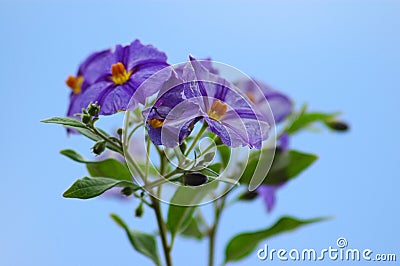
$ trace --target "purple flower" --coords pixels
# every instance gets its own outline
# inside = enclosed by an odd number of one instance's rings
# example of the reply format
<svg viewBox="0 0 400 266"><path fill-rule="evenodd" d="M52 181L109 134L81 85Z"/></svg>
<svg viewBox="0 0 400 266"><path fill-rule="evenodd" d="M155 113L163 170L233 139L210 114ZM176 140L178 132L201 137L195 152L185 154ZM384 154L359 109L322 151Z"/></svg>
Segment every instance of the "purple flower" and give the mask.
<svg viewBox="0 0 400 266"><path fill-rule="evenodd" d="M275 123L278 123L282 121L291 113L293 108L293 104L289 97L282 93L273 89L260 81L254 80L244 79L246 80L241 80L235 83L248 97L255 105L262 109L267 108L267 103L265 99L267 100L272 112L274 117Z"/></svg>
<svg viewBox="0 0 400 266"><path fill-rule="evenodd" d="M269 125L267 121L262 119L264 116L260 114L256 107L235 86L219 76L213 74L200 62L190 56L190 61L184 66L181 77L174 73L168 81L168 86L161 90L156 102L146 119L149 130L150 137L155 144L162 144L168 147L174 147L180 144L183 139L190 134L196 122L203 120L208 126L209 130L219 136L223 143L229 146L235 147L247 145L251 147L261 148L262 141L266 139L268 135Z"/></svg>
<svg viewBox="0 0 400 266"><path fill-rule="evenodd" d="M69 107L67 112L67 116L72 117L76 114L81 113L82 109L88 106L79 106L74 103L79 99L89 86L93 84L101 75L103 71L99 67L104 59L111 56L111 50L103 50L105 51L97 52L92 54L80 65L76 76L71 75L66 79L66 84L71 90Z"/></svg>
<svg viewBox="0 0 400 266"><path fill-rule="evenodd" d="M186 115L186 122L181 128L177 137L178 139L169 144L176 134L175 128L174 127L170 133L166 127L163 127L165 121L168 116L169 125L174 120L185 121L181 119L188 113L183 108L174 110L179 110L179 116L173 119L171 110L178 105L187 99L185 96L184 91L185 87L182 80L178 77L178 73L172 68L166 69L166 68L156 74L151 78L158 79L162 79L162 76L167 76L163 72L168 72L169 77L168 80L163 83L161 87L156 101L152 107L144 110L143 115L146 121L149 136L153 143L157 145L161 145L163 144L169 147L175 146L181 143L191 132L194 127L194 125L201 117L189 119L189 115ZM162 133L164 139L167 139L167 141L162 142ZM145 90L147 86L147 82L143 84ZM195 110L199 109L196 106Z"/></svg>
<svg viewBox="0 0 400 266"><path fill-rule="evenodd" d="M91 83L71 104L70 110L74 112L80 112L81 109L86 107L89 103L97 101L101 107L100 115L110 115L126 109L131 98L142 83L155 73L168 65L166 61L167 59L165 53L159 51L151 45L144 45L138 40L136 40L127 46L117 45L114 51L102 54L96 57L96 63L89 64L89 66L82 70L84 79L87 79ZM137 97L141 96L138 102L144 104L146 97L155 93L159 89L155 86L148 91L144 92Z"/></svg>
<svg viewBox="0 0 400 266"><path fill-rule="evenodd" d="M210 57L203 59L199 59L198 62L211 73L217 75L219 74L219 70L213 67L212 63L212 59ZM182 64L175 65L174 68L175 71L179 77L182 77L184 68L187 65L184 63L180 63Z"/></svg>
<svg viewBox="0 0 400 266"><path fill-rule="evenodd" d="M271 212L275 206L276 200L276 194L275 196L276 190L280 187L278 186L274 186L262 185L264 186L260 186L257 190L258 194L261 196L265 203L268 212Z"/></svg>
<svg viewBox="0 0 400 266"><path fill-rule="evenodd" d="M272 211L276 203L276 193L278 189L282 187L286 183L281 183L283 184L273 185L261 185L261 186L257 188L257 192L262 198L267 208L267 211L270 212ZM279 146L280 151L283 152L287 151L289 147L289 136L287 133L283 133L278 140Z"/></svg>
<svg viewBox="0 0 400 266"><path fill-rule="evenodd" d="M241 80L235 83L248 97L259 108L264 109L268 109L268 104L274 116L274 121L270 121L270 123L276 122L276 124L281 122L293 111L293 104L289 97L282 93L273 89L260 81L247 79L245 80ZM267 208L268 212L272 211L276 202L276 191L284 185L284 183L277 185L263 185L257 188L257 191L264 201ZM278 140L278 145L282 152L287 151L289 144L289 136L285 132Z"/></svg>

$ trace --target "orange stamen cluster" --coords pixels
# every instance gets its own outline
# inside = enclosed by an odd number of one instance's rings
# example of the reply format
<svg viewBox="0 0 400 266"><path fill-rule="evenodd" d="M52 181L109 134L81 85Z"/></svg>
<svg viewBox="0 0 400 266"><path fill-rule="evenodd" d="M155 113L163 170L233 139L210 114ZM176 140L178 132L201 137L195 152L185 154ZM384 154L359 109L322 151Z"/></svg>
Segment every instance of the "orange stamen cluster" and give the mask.
<svg viewBox="0 0 400 266"><path fill-rule="evenodd" d="M154 118L149 121L149 125L153 128L158 128L162 127L163 124L163 120L158 119Z"/></svg>
<svg viewBox="0 0 400 266"><path fill-rule="evenodd" d="M209 111L207 112L210 118L216 121L220 121L222 117L226 114L227 110L227 104L226 104L219 100L216 100L212 105Z"/></svg>
<svg viewBox="0 0 400 266"><path fill-rule="evenodd" d="M132 71L127 72L125 66L120 62L117 63L112 65L111 68L111 74L112 74L111 78L114 83L118 85L121 85L128 81L132 73Z"/></svg>
<svg viewBox="0 0 400 266"><path fill-rule="evenodd" d="M81 76L76 77L71 75L69 76L68 77L66 81L65 81L67 86L70 87L74 94L79 94L81 93L81 89L83 81L83 77Z"/></svg>

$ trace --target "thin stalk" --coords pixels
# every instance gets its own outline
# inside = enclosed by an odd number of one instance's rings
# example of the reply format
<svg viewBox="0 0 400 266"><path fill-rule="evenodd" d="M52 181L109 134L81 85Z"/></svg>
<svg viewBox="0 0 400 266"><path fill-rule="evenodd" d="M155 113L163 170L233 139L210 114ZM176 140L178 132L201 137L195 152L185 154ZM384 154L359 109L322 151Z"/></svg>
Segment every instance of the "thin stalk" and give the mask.
<svg viewBox="0 0 400 266"><path fill-rule="evenodd" d="M214 202L214 222L208 232L209 242L209 250L208 248L209 256L208 266L213 266L214 264L215 243L216 238L216 234L219 223L220 218L225 204L226 194L225 196L221 198L221 199Z"/></svg>
<svg viewBox="0 0 400 266"><path fill-rule="evenodd" d="M167 266L172 266L172 262L170 254L170 247L168 246L167 235L167 231L164 220L163 219L159 200L152 196L151 197L152 205L155 212L159 231L163 248L165 260Z"/></svg>
<svg viewBox="0 0 400 266"><path fill-rule="evenodd" d="M144 125L144 123L140 123L134 127L131 131L128 136L128 140L130 140L136 130L140 128L140 127Z"/></svg>
<svg viewBox="0 0 400 266"><path fill-rule="evenodd" d="M194 148L198 141L205 131L207 127L207 125L205 122L202 127L196 136L193 140L190 147L188 149L185 154L185 156L188 156L189 154L193 149Z"/></svg>
<svg viewBox="0 0 400 266"><path fill-rule="evenodd" d="M128 135L128 131L129 123L127 122L125 122L125 126L123 132L124 133L123 138L123 151L125 151L123 155L127 160L133 167L141 178L144 178L144 174L137 163L134 161L130 154L128 150L128 144L129 140ZM127 111L126 114L126 121L129 121L130 117L130 111Z"/></svg>
<svg viewBox="0 0 400 266"><path fill-rule="evenodd" d="M160 202L158 199L151 195L151 200L153 208L155 212L160 235L164 253L165 261L167 266L172 266L172 262L170 254L171 247L168 245L167 234L167 229L165 223L163 219L162 212L160 204ZM166 168L165 161L164 157L162 153L159 153L160 157L160 171L161 175L163 175L165 171ZM160 192L158 188L158 196Z"/></svg>
<svg viewBox="0 0 400 266"><path fill-rule="evenodd" d="M150 140L148 137L147 142L147 150L145 166L145 179L144 181L146 185L147 183L149 171L149 167L150 151Z"/></svg>
<svg viewBox="0 0 400 266"><path fill-rule="evenodd" d="M118 149L121 154L122 150L120 145L115 144L115 142L111 141L108 137L103 134L98 130L97 129L93 124L92 126L88 128L91 129L93 133L97 134L100 137L111 145Z"/></svg>

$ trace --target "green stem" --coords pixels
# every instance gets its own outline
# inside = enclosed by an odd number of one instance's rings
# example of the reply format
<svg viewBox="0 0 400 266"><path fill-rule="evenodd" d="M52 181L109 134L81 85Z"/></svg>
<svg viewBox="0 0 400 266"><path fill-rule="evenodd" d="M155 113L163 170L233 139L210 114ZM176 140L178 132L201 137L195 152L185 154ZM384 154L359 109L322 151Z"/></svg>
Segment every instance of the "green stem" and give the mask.
<svg viewBox="0 0 400 266"><path fill-rule="evenodd" d="M103 134L98 130L97 129L94 125L90 126L89 129L91 129L93 133L97 134L100 137L111 145L115 147L119 152L120 153L122 153L122 147L118 145L114 143L116 142L111 141L108 137Z"/></svg>
<svg viewBox="0 0 400 266"><path fill-rule="evenodd" d="M205 122L202 127L196 136L193 140L191 144L191 145L187 151L186 150L185 156L188 156L189 154L193 149L197 143L200 138L203 134L207 128L207 124Z"/></svg>
<svg viewBox="0 0 400 266"><path fill-rule="evenodd" d="M124 152L122 154L133 168L134 168L138 175L143 179L144 179L144 174L137 163L134 161L130 154L128 150L129 145L128 144L129 140L128 135L128 131L130 115L130 111L127 111L126 116L125 126L123 132L123 148L122 146Z"/></svg>
<svg viewBox="0 0 400 266"><path fill-rule="evenodd" d="M163 219L159 200L152 196L151 197L152 205L155 212L158 226L159 230L165 258L166 264L168 266L172 266L172 262L170 254L170 247L168 246L167 235L167 231L164 220Z"/></svg>
<svg viewBox="0 0 400 266"><path fill-rule="evenodd" d="M147 150L145 165L145 179L144 181L146 185L147 183L149 171L149 167L150 151L150 145L151 143L149 137L147 140Z"/></svg>
<svg viewBox="0 0 400 266"><path fill-rule="evenodd" d="M208 232L209 242L209 259L208 264L209 266L213 266L214 264L215 243L216 238L216 234L219 223L220 218L225 204L226 194L225 196L218 200L214 202L214 222Z"/></svg>
<svg viewBox="0 0 400 266"><path fill-rule="evenodd" d="M128 140L130 140L136 130L140 128L140 127L144 125L144 123L139 123L139 124L135 126L129 134L128 136Z"/></svg>
<svg viewBox="0 0 400 266"><path fill-rule="evenodd" d="M167 266L172 266L172 262L170 254L171 248L168 244L167 235L167 230L166 225L163 219L162 212L160 205L160 201L156 198L153 196L151 196L152 205L155 212L158 226L162 244L164 253L165 261ZM159 152L160 160L160 174L163 175L166 169L166 163L164 154L161 152ZM157 195L160 196L161 191L159 186L157 190Z"/></svg>
<svg viewBox="0 0 400 266"><path fill-rule="evenodd" d="M158 179L144 186L144 189L147 190L165 183L169 181L173 181L176 179L174 178L170 178L181 171L177 170L176 168L175 170L171 172L164 177Z"/></svg>

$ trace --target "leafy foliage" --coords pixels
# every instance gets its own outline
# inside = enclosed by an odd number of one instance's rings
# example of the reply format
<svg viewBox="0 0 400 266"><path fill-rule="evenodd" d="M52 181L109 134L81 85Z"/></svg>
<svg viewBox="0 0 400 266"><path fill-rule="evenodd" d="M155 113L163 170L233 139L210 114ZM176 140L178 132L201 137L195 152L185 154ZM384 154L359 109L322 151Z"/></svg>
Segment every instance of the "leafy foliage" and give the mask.
<svg viewBox="0 0 400 266"><path fill-rule="evenodd" d="M111 158L106 159L101 161L87 161L84 157L73 150L62 150L60 153L73 160L82 163L86 164L88 171L92 177L107 177L115 179L120 180L132 181L132 177L130 172L126 164L115 159Z"/></svg>
<svg viewBox="0 0 400 266"><path fill-rule="evenodd" d="M292 231L302 226L309 224L326 220L326 218L317 218L305 220L302 220L291 217L281 217L275 224L268 228L262 230L251 232L247 232L239 234L232 238L227 245L225 251L225 262L232 261L237 261L244 258L252 252L257 246L260 241L267 239L282 233Z"/></svg>
<svg viewBox="0 0 400 266"><path fill-rule="evenodd" d="M309 167L318 157L316 155L312 154L305 153L293 150L283 151L277 150L272 164L270 170L263 181L262 185L277 185L286 182L291 179L296 177L303 171ZM249 184L250 181L259 162L258 152L251 156L247 165L240 179L240 183Z"/></svg>
<svg viewBox="0 0 400 266"><path fill-rule="evenodd" d="M133 246L135 250L146 256L152 260L155 264L160 266L162 265L157 251L157 242L154 235L134 230L130 230L128 226L119 216L115 214L111 214L110 217L123 229L124 229L132 246Z"/></svg>
<svg viewBox="0 0 400 266"><path fill-rule="evenodd" d="M106 191L114 187L131 187L134 191L140 188L132 182L123 180L119 180L110 178L99 177L93 178L85 177L78 180L69 188L63 193L63 196L67 198L71 198L88 199L96 197L100 195Z"/></svg>

